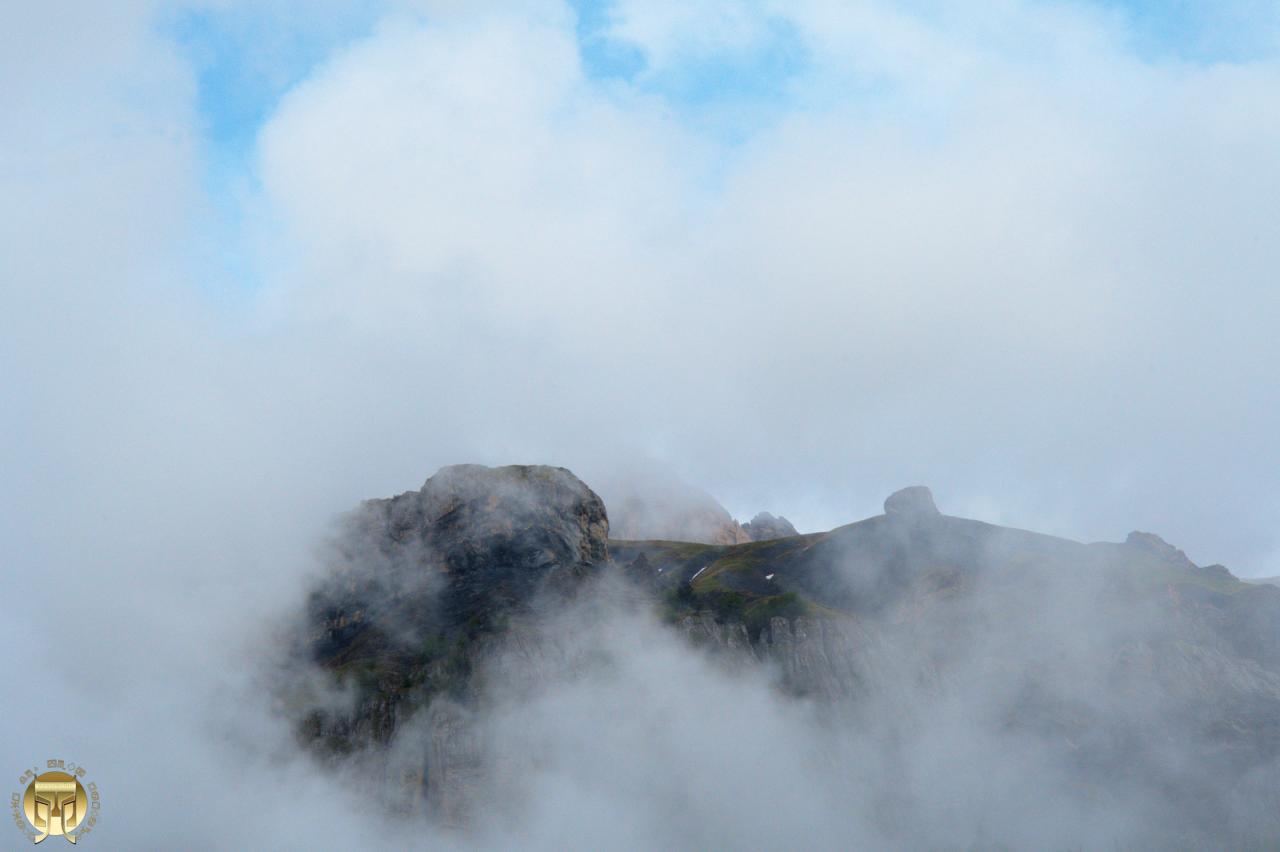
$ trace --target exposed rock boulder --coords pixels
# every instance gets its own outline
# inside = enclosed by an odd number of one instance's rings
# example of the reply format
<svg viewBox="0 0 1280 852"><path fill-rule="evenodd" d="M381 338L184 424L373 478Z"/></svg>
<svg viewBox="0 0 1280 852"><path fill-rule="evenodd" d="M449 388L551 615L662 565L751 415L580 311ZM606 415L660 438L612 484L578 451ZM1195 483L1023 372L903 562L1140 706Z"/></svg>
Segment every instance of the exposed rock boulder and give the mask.
<svg viewBox="0 0 1280 852"><path fill-rule="evenodd" d="M421 522L427 526L438 548L446 548L453 556L470 555L477 546L504 549L514 547L531 565L594 563L607 559L608 518L602 499L567 469L547 466L512 466L493 468L477 465L447 466L428 479L416 497L421 507ZM413 499L412 493L392 500Z"/></svg>
<svg viewBox="0 0 1280 852"><path fill-rule="evenodd" d="M336 544L336 564L330 577L312 594L309 621L321 634L313 649L319 662L342 664L352 659L392 655L430 635L447 635L491 622L505 611L528 603L547 585L571 584L586 571L608 561L608 521L603 501L567 469L543 466L486 467L477 465L459 465L441 469L418 491L366 502L348 520Z"/></svg>
<svg viewBox="0 0 1280 852"><path fill-rule="evenodd" d="M742 529L752 541L763 541L799 535L792 524L784 517L777 517L767 512L760 512L749 522L742 525Z"/></svg>
<svg viewBox="0 0 1280 852"><path fill-rule="evenodd" d="M940 514L935 504L930 489L924 486L911 486L892 493L884 502L884 508L886 516L908 519L913 519L933 517Z"/></svg>
<svg viewBox="0 0 1280 852"><path fill-rule="evenodd" d="M1125 544L1152 554L1169 563L1179 567L1191 569L1196 567L1183 551L1167 543L1159 536L1152 533L1133 531L1127 536Z"/></svg>
<svg viewBox="0 0 1280 852"><path fill-rule="evenodd" d="M585 577L608 562L608 521L603 501L567 469L542 466L489 467L462 465L441 469L418 491L366 502L348 518L335 544L332 571L311 594L299 653L329 672L348 697L342 701L316 700L307 678L280 680L281 697L296 713L299 737L321 755L349 755L404 735L405 721L426 709L417 733L425 740L394 752L374 750L369 767L382 762L385 777L393 779L388 807L408 814L424 803L445 824L459 823L476 788L481 746L468 719L467 705L475 688L471 673L483 663L489 641L545 594L562 598L577 592Z"/></svg>

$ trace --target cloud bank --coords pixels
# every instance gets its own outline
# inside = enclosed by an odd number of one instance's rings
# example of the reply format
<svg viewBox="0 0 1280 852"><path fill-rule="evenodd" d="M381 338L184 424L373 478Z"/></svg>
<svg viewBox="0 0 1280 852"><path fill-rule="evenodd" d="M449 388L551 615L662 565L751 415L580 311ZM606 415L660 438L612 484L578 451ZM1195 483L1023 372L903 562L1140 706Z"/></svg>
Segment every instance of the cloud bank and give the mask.
<svg viewBox="0 0 1280 852"><path fill-rule="evenodd" d="M17 770L53 749L103 774L105 836L145 848L163 832L244 846L277 824L227 788L281 770L250 719L219 725L218 702L253 688L237 672L298 589L328 518L362 497L404 490L447 462L547 461L589 474L621 456L660 460L713 493L741 518L766 505L813 530L874 513L880 496L907 482L929 482L956 512L1089 540L1156 528L1200 562L1225 562L1240 575L1276 574L1280 406L1275 399L1280 115L1273 13L1254 12L1243 56L1203 62L1147 53L1124 15L1097 6L1008 2L979 13L956 5L694 4L678 15L618 2L595 35L642 58L634 74L605 76L584 65L574 9L560 5L392 4L374 9L369 32L335 46L269 109L244 172L215 181L195 64L162 26L175 7L139 3L6 9L0 29L0 190L0 515L5 639L33 680L5 693L15 726L0 757ZM170 824L144 829L115 816L144 811L156 777L171 766L192 784ZM368 838L370 832L317 806L294 839ZM716 63L771 76L717 100ZM339 794L302 774L290 777L319 803ZM305 17L284 3L277 18L307 36ZM245 13L235 2L201 5L211 15ZM254 748L224 749L228 727Z"/></svg>

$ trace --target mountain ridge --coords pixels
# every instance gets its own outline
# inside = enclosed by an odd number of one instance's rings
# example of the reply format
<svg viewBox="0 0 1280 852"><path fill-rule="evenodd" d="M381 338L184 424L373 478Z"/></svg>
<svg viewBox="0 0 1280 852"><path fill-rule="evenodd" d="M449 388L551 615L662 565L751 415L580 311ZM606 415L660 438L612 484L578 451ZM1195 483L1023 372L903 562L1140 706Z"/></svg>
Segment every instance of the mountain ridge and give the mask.
<svg viewBox="0 0 1280 852"><path fill-rule="evenodd" d="M594 666L589 627L556 621L558 613L608 606L620 613L650 612L694 653L706 653L726 670L766 672L779 693L857 715L906 694L889 716L953 692L976 707L984 727L1029 739L1095 796L1154 795L1151 784L1183 805L1174 837L1202 839L1224 829L1232 793L1280 755L1280 588L1242 582L1220 566L1199 567L1156 535L1135 532L1123 543L1087 543L941 514L922 485L890 494L884 513L823 532L732 544L610 539L606 505L593 491L564 468L467 466L443 469L417 492L365 503L347 523L340 564L312 593L298 654L356 696L346 709L292 702L300 739L329 763L382 754L419 724L431 748L409 760L416 783L396 786L409 805L459 826L472 819L497 758L475 742L496 684L524 683L533 692ZM1172 736L1182 757L1212 768L1214 783L1169 770L1160 757ZM562 649L586 642L577 657Z"/></svg>

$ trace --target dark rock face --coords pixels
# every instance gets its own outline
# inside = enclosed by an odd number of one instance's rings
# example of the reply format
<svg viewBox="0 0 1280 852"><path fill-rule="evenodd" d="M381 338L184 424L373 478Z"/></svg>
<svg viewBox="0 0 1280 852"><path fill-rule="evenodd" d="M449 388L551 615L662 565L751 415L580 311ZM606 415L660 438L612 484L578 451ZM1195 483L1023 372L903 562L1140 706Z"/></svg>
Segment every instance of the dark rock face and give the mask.
<svg viewBox="0 0 1280 852"><path fill-rule="evenodd" d="M785 517L777 517L767 512L760 512L749 522L741 526L752 541L763 541L799 535L792 524Z"/></svg>
<svg viewBox="0 0 1280 852"><path fill-rule="evenodd" d="M428 480L417 494L421 522L429 526L438 547L451 556L472 553L479 547L518 547L535 565L593 563L607 559L608 521L603 501L568 469L543 466L514 466L491 468L478 465L457 465L444 468ZM390 502L412 500L412 492ZM530 540L525 533L536 532L538 537Z"/></svg>
<svg viewBox="0 0 1280 852"><path fill-rule="evenodd" d="M935 504L930 489L924 486L911 486L900 490L890 495L884 502L885 514L890 517L915 519L936 516L940 514Z"/></svg>
<svg viewBox="0 0 1280 852"><path fill-rule="evenodd" d="M482 467L476 464L447 467L428 479L420 491L366 502L350 520L342 547L345 565L328 588L318 592L319 599L346 599L346 609L389 607L413 610L400 613L418 625L432 614L449 628L528 600L539 586L557 577L574 574L608 559L608 520L602 500L566 469L541 466ZM425 609L438 604L440 612L428 613Z"/></svg>
<svg viewBox="0 0 1280 852"><path fill-rule="evenodd" d="M449 616L457 622L496 605L506 607L528 600L541 582L554 575L572 574L607 560L608 520L602 500L566 469L537 466L485 467L474 465L446 467L428 480L415 500L407 494L391 502L408 499L409 507L389 507L389 513L409 517L426 543L434 550L450 578L444 599Z"/></svg>
<svg viewBox="0 0 1280 852"><path fill-rule="evenodd" d="M804 617L791 619L779 617L769 619L752 642L745 624L735 622L719 623L708 612L682 617L677 626L694 647L714 649L731 670L763 665L773 669L779 686L789 693L832 702L857 698L864 692L869 675L876 667L871 658L875 638L854 621Z"/></svg>
<svg viewBox="0 0 1280 852"><path fill-rule="evenodd" d="M1183 822L1170 829L1185 849L1229 836L1237 793L1252 778L1271 790L1280 762L1280 588L1242 583L1221 566L1197 567L1179 550L1151 533L1132 533L1124 544L1081 543L939 514L927 487L905 488L885 500L885 514L823 533L799 535L782 519L762 514L743 528L763 539L739 544L607 540L609 525L601 499L565 469L461 466L442 470L419 491L366 503L352 518L339 547L340 567L312 596L306 653L357 695L351 709L311 711L298 720L302 737L335 758L398 738L394 771L409 807L423 806L443 822L464 825L497 772L521 773L535 757L486 742L481 723L486 682L531 689L583 672L596 648L575 638L594 635L581 620L559 618L551 628L526 612L547 591L574 590L614 559L630 598L611 612L656 611L688 644L728 669L770 671L780 692L811 699L828 710L951 724L947 701L960 701L989 736L1034 744L1094 803L1135 791L1174 805ZM409 732L421 741L406 749Z"/></svg>
<svg viewBox="0 0 1280 852"><path fill-rule="evenodd" d="M545 594L572 593L581 580L608 561L608 521L602 500L567 469L541 466L489 467L465 465L443 468L418 491L366 502L346 520L336 545L333 573L310 594L303 654L334 674L340 685L356 688L356 704L348 713L317 707L299 725L304 739L341 754L391 739L405 718L440 696L465 696L480 644L475 640L491 632Z"/></svg>

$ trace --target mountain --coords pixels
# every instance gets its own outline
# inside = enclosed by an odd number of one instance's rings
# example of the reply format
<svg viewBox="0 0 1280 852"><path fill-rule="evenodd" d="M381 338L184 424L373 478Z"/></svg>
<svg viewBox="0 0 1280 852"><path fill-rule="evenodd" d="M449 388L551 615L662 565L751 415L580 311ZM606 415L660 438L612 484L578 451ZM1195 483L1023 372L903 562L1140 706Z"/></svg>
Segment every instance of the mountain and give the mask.
<svg viewBox="0 0 1280 852"><path fill-rule="evenodd" d="M743 530L751 541L763 541L794 536L799 534L794 526L784 517L777 517L767 512L761 512L754 516L750 522L742 525Z"/></svg>
<svg viewBox="0 0 1280 852"><path fill-rule="evenodd" d="M748 524L741 524L710 494L659 468L650 466L615 471L601 480L599 492L608 507L613 538L628 540L667 540L714 544L735 544L797 534L786 518L777 518L766 512L758 513Z"/></svg>
<svg viewBox="0 0 1280 852"><path fill-rule="evenodd" d="M495 785L536 772L538 749L486 733L485 709L503 701L517 707L567 679L581 679L609 655L610 619L645 611L691 655L701 655L725 672L758 672L778 694L824 708L825 727L882 756L905 752L928 762L964 743L975 749L973 766L1010 773L1011 755L1037 769L1010 785L1008 796L1054 779L1045 813L1107 815L1062 829L1073 844L1113 841L1158 847L1238 846L1280 839L1274 802L1280 753L1280 588L1242 582L1221 566L1199 567L1155 534L1134 532L1124 543L1087 544L940 514L927 487L913 486L888 497L884 514L824 532L726 544L612 538L604 501L566 469L531 466L489 468L468 465L442 469L418 491L366 503L348 518L334 545L331 570L310 596L296 654L319 669L336 695L323 696L310 681L289 685L284 703L309 749L330 764L378 765L396 808L463 826L496 797ZM928 787L894 770L875 782L894 805L874 818L887 843L937 845L936 837L913 834L922 816L954 807L930 804ZM1004 823L981 813L985 842L1023 844L1026 819ZM777 531L772 519L759 517L750 525ZM649 638L623 653L644 656Z"/></svg>

